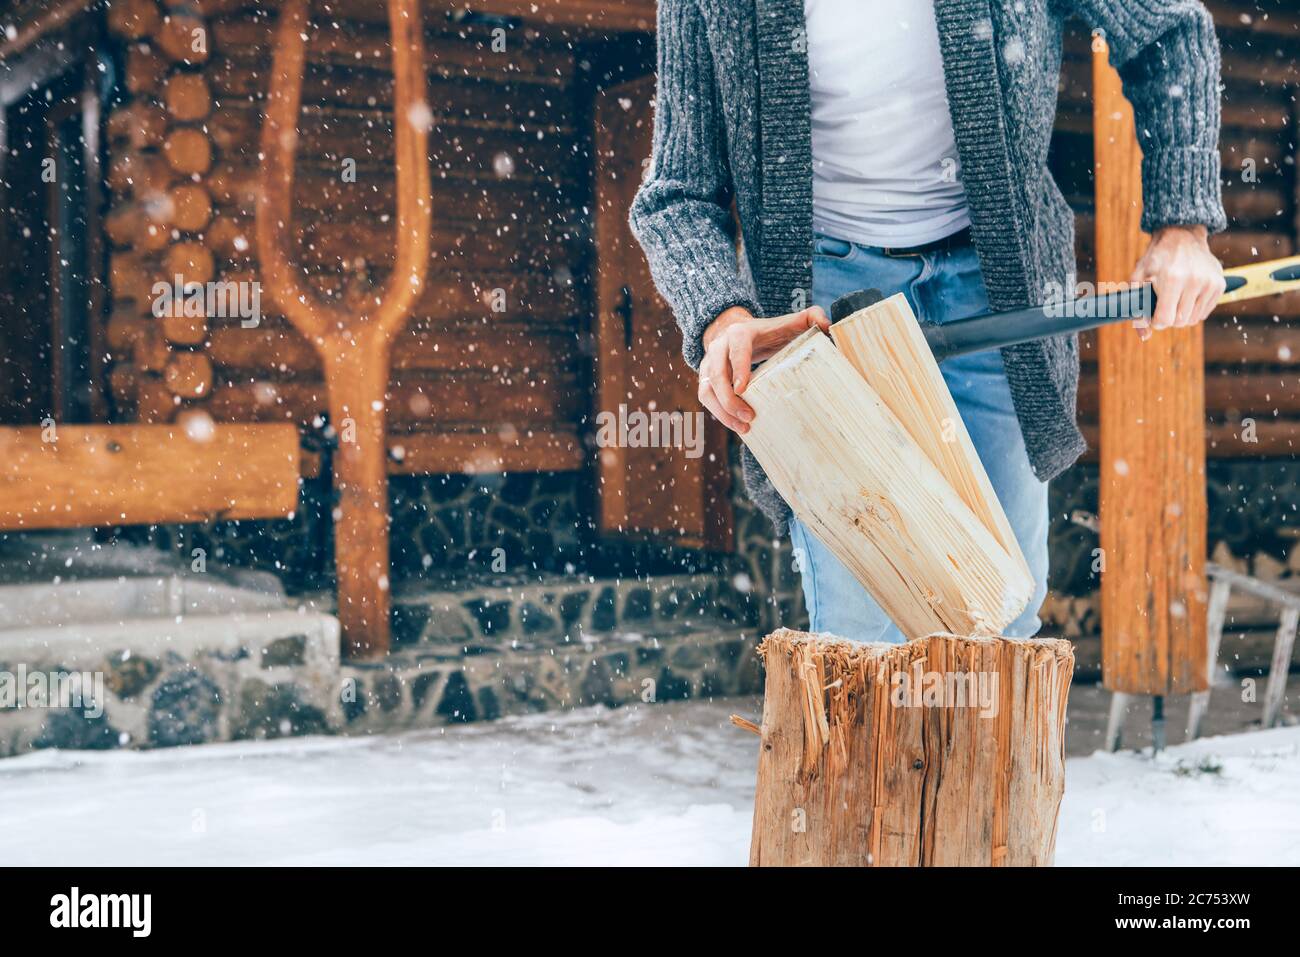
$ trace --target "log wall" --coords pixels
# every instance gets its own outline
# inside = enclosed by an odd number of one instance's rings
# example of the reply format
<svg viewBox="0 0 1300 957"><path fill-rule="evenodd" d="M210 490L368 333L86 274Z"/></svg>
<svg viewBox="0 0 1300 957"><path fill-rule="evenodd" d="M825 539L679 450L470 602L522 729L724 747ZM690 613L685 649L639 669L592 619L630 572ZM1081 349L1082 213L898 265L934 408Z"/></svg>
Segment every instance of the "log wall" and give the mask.
<svg viewBox="0 0 1300 957"><path fill-rule="evenodd" d="M435 221L429 288L394 359L395 418L411 449L483 447L483 458L530 464L517 435L540 434L538 467L578 464L578 425L591 394L584 363L574 363L586 305L584 182L584 112L574 91L577 58L563 45L519 29L510 31L508 52L493 52L488 27L457 29L431 12L427 20ZM113 310L109 323L113 391L128 417L161 422L196 404L218 416L309 421L321 410L321 378L308 345L273 312L253 331L236 321L177 316L154 322L147 307L150 284L170 275L249 281L258 278L249 235L257 179L256 144L274 20L237 1L128 0L114 5L110 26L127 40L123 61L128 99L109 115ZM309 46L296 203L301 215L298 258L318 288L342 295L383 279L392 261L391 73L383 18L357 12L358 19L321 20ZM1298 249L1300 190L1296 173L1300 15L1279 4L1212 0L1224 49L1223 178L1231 228L1212 243L1228 264L1288 255ZM1300 444L1300 350L1288 322L1300 317L1300 296L1246 302L1219 310L1206 329L1209 454L1220 457L1289 456ZM1080 276L1091 279L1093 260L1089 38L1077 24L1067 40L1052 168L1078 214ZM1095 450L1097 416L1095 354L1086 337L1079 416ZM355 161L355 183L343 177L347 162ZM193 48L196 28L206 37L201 51ZM449 333L469 338L452 348Z"/></svg>
<svg viewBox="0 0 1300 957"><path fill-rule="evenodd" d="M1297 123L1300 119L1300 15L1288 3L1209 0L1223 48L1223 123L1221 137L1224 198L1230 229L1211 239L1211 247L1227 266L1293 255L1300 247L1300 181L1297 177ZM1207 453L1216 458L1288 457L1300 450L1300 338L1291 328L1300 317L1300 295L1291 294L1220 307L1205 328ZM1076 23L1067 38L1051 168L1077 214L1076 235L1081 279L1092 280L1095 271L1090 54L1088 33ZM1079 398L1080 420L1094 458L1099 444L1095 335L1084 335L1082 343L1083 376Z"/></svg>
<svg viewBox="0 0 1300 957"><path fill-rule="evenodd" d="M395 469L455 472L473 465L527 470L576 468L582 459L577 429L590 403L589 375L578 348L587 320L584 260L590 235L581 210L589 176L574 53L523 28L509 29L504 50L494 50L489 26L459 27L432 11L426 19L434 225L427 287L394 352L389 414ZM274 18L236 0L115 2L110 26L124 41L125 100L108 116L112 312L108 322L112 389L123 418L159 423L198 407L218 421L291 421L306 426L326 409L321 369L311 348L262 294L260 323L249 329L240 316L154 316L152 285L180 275L187 281L259 282L252 237L260 126L274 32ZM297 244L291 255L317 290L346 299L382 285L394 260L391 60L385 23L329 17L318 12L309 44L294 201Z"/></svg>

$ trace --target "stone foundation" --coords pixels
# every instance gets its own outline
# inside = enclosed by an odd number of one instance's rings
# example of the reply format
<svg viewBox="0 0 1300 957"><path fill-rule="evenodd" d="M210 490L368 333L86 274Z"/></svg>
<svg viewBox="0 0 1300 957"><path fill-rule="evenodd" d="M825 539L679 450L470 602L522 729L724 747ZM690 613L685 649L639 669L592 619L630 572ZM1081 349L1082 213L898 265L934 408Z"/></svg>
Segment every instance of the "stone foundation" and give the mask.
<svg viewBox="0 0 1300 957"><path fill-rule="evenodd" d="M756 693L762 682L756 635L731 632L688 632L649 639L642 635L611 635L607 640L565 647L464 658L429 651L397 653L381 664L345 664L342 669L344 730L351 732L377 732L498 718L502 716L595 705L616 706L638 701L646 703Z"/></svg>
<svg viewBox="0 0 1300 957"><path fill-rule="evenodd" d="M313 608L314 602L230 584L213 575L109 579L0 588L0 610L11 627L0 629L0 757L43 748L148 748L325 733L374 733L557 709L755 693L761 687L754 605L729 583L709 574L620 581L563 577L540 581L504 581L475 589L406 591L394 598L394 652L379 663L340 662L337 620ZM87 675L84 697L71 706L53 707L25 695L28 675ZM23 705L12 707L4 698L6 676Z"/></svg>
<svg viewBox="0 0 1300 957"><path fill-rule="evenodd" d="M139 619L116 624L80 624L0 633L0 687L0 726L0 757L43 748L163 747L233 740L269 738L325 732L342 726L343 712L338 698L339 636L337 621L328 615L280 610L221 616L184 616L163 621ZM28 691L69 674L85 676L74 688L81 697L61 701L75 706L51 707L60 702L51 694L33 698Z"/></svg>

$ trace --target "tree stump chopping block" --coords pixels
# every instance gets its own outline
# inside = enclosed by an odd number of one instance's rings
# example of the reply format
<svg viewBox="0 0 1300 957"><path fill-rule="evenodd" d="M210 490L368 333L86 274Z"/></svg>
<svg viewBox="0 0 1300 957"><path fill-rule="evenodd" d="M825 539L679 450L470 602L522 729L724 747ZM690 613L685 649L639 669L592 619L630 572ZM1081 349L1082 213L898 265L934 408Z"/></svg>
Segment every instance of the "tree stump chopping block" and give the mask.
<svg viewBox="0 0 1300 957"><path fill-rule="evenodd" d="M1020 640L938 634L901 644L863 644L783 629L767 637L759 648L767 673L750 861L753 866L1048 866L1053 860L1058 813L1064 789L1065 712L1074 659L1071 643L1057 639Z"/></svg>

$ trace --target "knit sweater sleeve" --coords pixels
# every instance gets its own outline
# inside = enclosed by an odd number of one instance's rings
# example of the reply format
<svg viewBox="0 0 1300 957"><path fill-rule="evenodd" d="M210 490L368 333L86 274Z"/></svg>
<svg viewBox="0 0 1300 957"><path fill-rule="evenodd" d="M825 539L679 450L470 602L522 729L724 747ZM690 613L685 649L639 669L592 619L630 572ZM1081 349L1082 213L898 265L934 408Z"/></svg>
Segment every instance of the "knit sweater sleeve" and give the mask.
<svg viewBox="0 0 1300 957"><path fill-rule="evenodd" d="M697 368L703 356L702 335L709 324L726 308L739 304L759 314L752 288L740 275L731 227L732 188L719 100L704 23L695 0L660 0L658 7L658 70L653 153L649 170L632 203L629 225L645 252L656 287L672 309L683 334L683 352L690 367Z"/></svg>
<svg viewBox="0 0 1300 957"><path fill-rule="evenodd" d="M1222 204L1218 144L1220 121L1220 52L1212 18L1200 0L1073 0L1075 10L1092 29L1104 31L1112 63L1120 72L1126 96L1133 104L1139 141L1143 153L1142 172L1144 199L1142 227L1149 232L1166 225L1205 225L1214 233L1227 227Z"/></svg>

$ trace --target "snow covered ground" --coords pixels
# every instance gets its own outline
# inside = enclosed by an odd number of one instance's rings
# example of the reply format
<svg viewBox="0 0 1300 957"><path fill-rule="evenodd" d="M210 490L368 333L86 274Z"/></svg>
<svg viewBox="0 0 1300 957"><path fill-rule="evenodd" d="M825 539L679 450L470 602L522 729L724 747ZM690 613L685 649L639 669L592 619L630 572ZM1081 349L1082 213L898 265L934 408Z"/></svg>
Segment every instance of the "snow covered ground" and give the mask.
<svg viewBox="0 0 1300 957"><path fill-rule="evenodd" d="M435 864L444 865L545 864L736 865L746 862L756 755L755 739L726 721L736 702L693 702L537 716L373 739L316 738L140 752L48 752L0 761L0 859L5 865L188 864ZM1058 844L1058 864L1300 864L1300 727L1206 739L1172 748L1156 761L1132 753L1070 758Z"/></svg>

